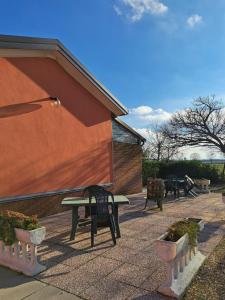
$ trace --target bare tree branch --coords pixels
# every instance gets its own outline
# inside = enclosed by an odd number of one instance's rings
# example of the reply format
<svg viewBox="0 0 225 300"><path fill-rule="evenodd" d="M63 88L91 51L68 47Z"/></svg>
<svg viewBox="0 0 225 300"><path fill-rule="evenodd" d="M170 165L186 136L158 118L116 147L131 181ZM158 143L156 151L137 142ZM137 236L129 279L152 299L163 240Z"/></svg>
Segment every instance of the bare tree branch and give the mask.
<svg viewBox="0 0 225 300"><path fill-rule="evenodd" d="M155 160L165 160L167 161L173 158L177 153L178 147L175 145L171 145L170 140L163 134L162 127L156 124L151 130L148 130L148 137L144 152L146 158L149 158Z"/></svg>
<svg viewBox="0 0 225 300"><path fill-rule="evenodd" d="M225 111L221 101L216 100L214 95L210 97L200 97L194 101L193 106L189 108L182 112L175 113L169 123L163 127L163 133L166 138L170 139L171 143L179 147L188 146L201 146L219 148L221 152L225 153Z"/></svg>

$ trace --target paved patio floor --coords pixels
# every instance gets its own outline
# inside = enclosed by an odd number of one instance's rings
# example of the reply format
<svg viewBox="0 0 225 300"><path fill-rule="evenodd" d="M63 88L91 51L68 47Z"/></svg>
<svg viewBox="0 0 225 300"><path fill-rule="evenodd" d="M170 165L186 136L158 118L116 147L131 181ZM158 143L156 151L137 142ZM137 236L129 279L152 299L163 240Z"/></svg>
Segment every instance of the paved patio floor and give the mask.
<svg viewBox="0 0 225 300"><path fill-rule="evenodd" d="M36 277L41 283L70 293L75 296L85 299L151 299L159 300L168 298L157 293L157 288L165 278L166 269L164 264L158 259L153 246L155 239L165 232L169 225L180 219L187 217L203 218L206 223L205 227L200 236L200 249L205 256L211 253L225 233L225 204L223 204L221 194L213 194L202 195L195 199L187 199L172 200L165 203L163 213L156 209L143 210L144 204L144 194L130 196L130 205L120 206L120 220L121 238L117 240L117 245L113 246L108 228L100 229L95 239L96 247L90 248L90 226L79 228L75 241L69 241L71 225L71 211L44 218L40 221L47 229L47 238L39 248L40 261L49 268Z"/></svg>

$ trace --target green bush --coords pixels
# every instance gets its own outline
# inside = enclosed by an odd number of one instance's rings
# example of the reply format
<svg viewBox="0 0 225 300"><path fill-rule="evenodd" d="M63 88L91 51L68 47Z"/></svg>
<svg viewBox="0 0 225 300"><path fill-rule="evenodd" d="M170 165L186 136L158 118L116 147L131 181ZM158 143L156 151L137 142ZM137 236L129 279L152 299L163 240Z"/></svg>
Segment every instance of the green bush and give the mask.
<svg viewBox="0 0 225 300"><path fill-rule="evenodd" d="M187 233L189 237L189 244L191 247L195 247L196 246L197 236L200 230L200 228L198 224L196 222L188 220L181 220L183 221L179 221L173 224L169 227L168 234L166 238L166 240L170 241L175 242L181 238L181 237Z"/></svg>
<svg viewBox="0 0 225 300"><path fill-rule="evenodd" d="M17 212L11 211L6 210L6 211L0 213L0 240L4 240L2 241L7 245L11 245L16 241L16 237L15 233L14 228L20 228L26 230L31 230L39 228L41 226L38 224L37 217L35 216L27 216L23 214Z"/></svg>
<svg viewBox="0 0 225 300"><path fill-rule="evenodd" d="M210 179L212 183L217 183L223 181L222 174L218 172L218 168L212 165L201 163L203 162L193 160L189 161L172 161L168 162L164 161L158 161L144 160L143 163L142 173L143 177L143 184L146 185L148 177L152 177L156 176L164 179L170 175L176 176L182 179L186 174L192 178L200 179L203 178Z"/></svg>

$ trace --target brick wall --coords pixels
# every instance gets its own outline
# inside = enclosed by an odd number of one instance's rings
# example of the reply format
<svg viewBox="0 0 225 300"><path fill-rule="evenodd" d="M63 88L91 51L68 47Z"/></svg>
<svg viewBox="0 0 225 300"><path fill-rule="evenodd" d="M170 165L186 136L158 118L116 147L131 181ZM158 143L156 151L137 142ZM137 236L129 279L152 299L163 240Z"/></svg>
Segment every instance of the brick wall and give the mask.
<svg viewBox="0 0 225 300"><path fill-rule="evenodd" d="M142 191L142 149L140 145L134 144L130 144L115 142L113 142L113 176L114 188L113 192L119 194L117 193L128 194L137 193Z"/></svg>
<svg viewBox="0 0 225 300"><path fill-rule="evenodd" d="M116 194L130 194L137 193L142 191L142 149L140 145L134 144L130 144L115 142L113 142L113 177L114 187L112 192ZM71 209L71 207L63 206L61 204L62 199L66 197L73 196L80 196L82 193L69 193L62 195L45 197L20 201L10 202L11 203L0 204L0 211L5 209L21 212L27 215L37 214L39 218L49 215L55 214L66 210Z"/></svg>
<svg viewBox="0 0 225 300"><path fill-rule="evenodd" d="M62 199L66 197L75 196L79 196L79 194L77 193L71 193L69 194L51 196L33 199L29 199L25 200L12 202L8 203L0 204L0 211L9 210L17 211L23 213L27 215L31 215L35 214L39 216L37 217L42 217L54 214L67 210L72 208L68 206L62 206L61 203Z"/></svg>

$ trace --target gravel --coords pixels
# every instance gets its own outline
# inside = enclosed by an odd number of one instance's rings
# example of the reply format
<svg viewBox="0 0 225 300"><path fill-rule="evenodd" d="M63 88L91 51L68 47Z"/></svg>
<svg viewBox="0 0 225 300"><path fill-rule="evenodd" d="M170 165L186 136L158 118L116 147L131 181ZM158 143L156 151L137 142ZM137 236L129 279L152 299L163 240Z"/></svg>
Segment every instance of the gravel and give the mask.
<svg viewBox="0 0 225 300"><path fill-rule="evenodd" d="M208 258L200 269L198 273L189 287L186 292L182 300L225 300L225 236L217 246L213 252Z"/></svg>

